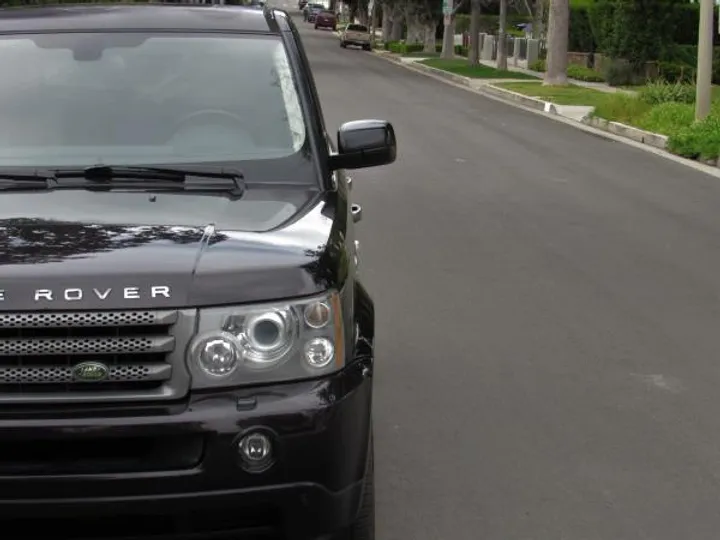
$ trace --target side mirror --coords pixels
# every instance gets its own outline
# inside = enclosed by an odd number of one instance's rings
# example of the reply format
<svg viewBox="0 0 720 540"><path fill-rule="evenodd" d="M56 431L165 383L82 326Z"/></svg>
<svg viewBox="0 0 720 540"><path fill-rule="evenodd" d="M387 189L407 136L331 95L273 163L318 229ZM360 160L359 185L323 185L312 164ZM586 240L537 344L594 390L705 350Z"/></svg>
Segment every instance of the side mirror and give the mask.
<svg viewBox="0 0 720 540"><path fill-rule="evenodd" d="M330 157L329 165L332 170L343 169L353 169L378 166L389 164L395 162L397 149L394 128L390 122L379 120L360 120L343 124L340 128L337 135L338 153Z"/></svg>

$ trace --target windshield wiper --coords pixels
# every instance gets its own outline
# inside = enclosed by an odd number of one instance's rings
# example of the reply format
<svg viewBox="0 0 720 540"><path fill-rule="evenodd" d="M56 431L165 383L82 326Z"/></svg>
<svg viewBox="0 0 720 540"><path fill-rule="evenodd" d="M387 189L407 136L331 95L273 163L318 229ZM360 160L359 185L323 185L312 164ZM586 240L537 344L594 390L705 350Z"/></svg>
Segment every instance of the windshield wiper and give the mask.
<svg viewBox="0 0 720 540"><path fill-rule="evenodd" d="M106 189L129 188L178 191L224 191L235 197L240 197L244 193L245 187L243 173L237 170L218 167L194 166L175 168L132 166L115 166L100 165L81 169L61 169L54 172L54 178L58 181L56 190L71 187L83 187L87 189ZM81 183L68 184L67 179L82 179Z"/></svg>
<svg viewBox="0 0 720 540"><path fill-rule="evenodd" d="M30 172L18 171L10 169L0 169L0 191L55 190L66 189L109 190L126 188L133 189L161 191L227 192L232 198L239 198L244 194L245 186L243 174L237 170L218 167L196 166L177 168L122 166L113 166L99 165L81 169L37 170Z"/></svg>

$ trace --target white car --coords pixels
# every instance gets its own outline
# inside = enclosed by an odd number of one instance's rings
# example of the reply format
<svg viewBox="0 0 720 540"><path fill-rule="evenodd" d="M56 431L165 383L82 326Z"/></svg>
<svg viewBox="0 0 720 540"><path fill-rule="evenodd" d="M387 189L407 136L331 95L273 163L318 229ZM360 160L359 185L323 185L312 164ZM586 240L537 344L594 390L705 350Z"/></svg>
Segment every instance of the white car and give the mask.
<svg viewBox="0 0 720 540"><path fill-rule="evenodd" d="M367 26L359 24L348 24L342 31L340 35L340 46L345 48L349 45L361 46L364 50L371 50L371 37L370 32Z"/></svg>

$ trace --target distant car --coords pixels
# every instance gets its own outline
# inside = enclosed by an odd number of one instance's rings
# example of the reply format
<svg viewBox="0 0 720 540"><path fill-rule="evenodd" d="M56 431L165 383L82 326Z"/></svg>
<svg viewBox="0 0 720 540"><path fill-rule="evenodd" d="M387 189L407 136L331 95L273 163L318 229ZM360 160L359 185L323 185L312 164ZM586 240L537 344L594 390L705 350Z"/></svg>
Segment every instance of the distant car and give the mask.
<svg viewBox="0 0 720 540"><path fill-rule="evenodd" d="M310 4L310 3L305 6L303 13L304 20L307 22L314 23L317 14L322 11L327 9L324 5L314 3Z"/></svg>
<svg viewBox="0 0 720 540"><path fill-rule="evenodd" d="M340 36L340 46L345 48L349 45L352 45L361 47L365 50L371 50L371 35L367 26L358 24L348 24L342 32Z"/></svg>
<svg viewBox="0 0 720 540"><path fill-rule="evenodd" d="M333 11L329 10L322 10L316 16L314 29L323 28L331 28L334 32L337 27L337 19L336 15Z"/></svg>

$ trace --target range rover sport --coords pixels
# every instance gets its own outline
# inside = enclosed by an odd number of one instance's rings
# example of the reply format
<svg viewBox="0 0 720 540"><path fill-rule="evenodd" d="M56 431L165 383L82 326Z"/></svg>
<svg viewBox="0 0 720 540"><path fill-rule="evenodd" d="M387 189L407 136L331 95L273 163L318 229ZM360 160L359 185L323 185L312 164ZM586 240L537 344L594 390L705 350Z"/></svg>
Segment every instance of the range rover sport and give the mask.
<svg viewBox="0 0 720 540"><path fill-rule="evenodd" d="M266 538L360 540L374 538L372 391L374 356L374 303L358 278L354 226L360 215L344 170L392 163L397 153L393 125L377 119L344 123L333 142L326 132L313 77L296 28L285 11L226 6L101 4L0 10L0 242L0 521L5 531L56 538Z"/></svg>

